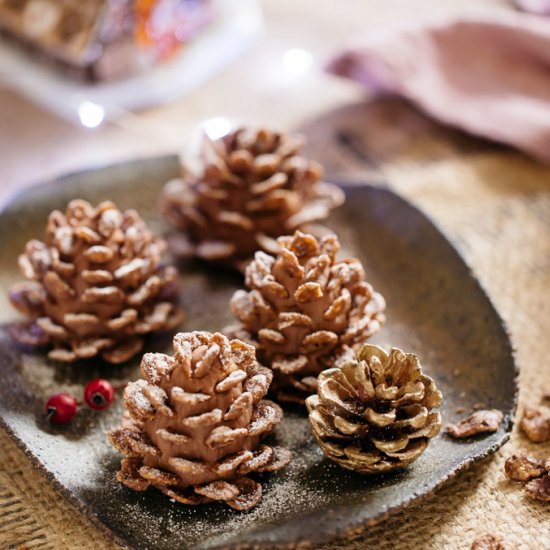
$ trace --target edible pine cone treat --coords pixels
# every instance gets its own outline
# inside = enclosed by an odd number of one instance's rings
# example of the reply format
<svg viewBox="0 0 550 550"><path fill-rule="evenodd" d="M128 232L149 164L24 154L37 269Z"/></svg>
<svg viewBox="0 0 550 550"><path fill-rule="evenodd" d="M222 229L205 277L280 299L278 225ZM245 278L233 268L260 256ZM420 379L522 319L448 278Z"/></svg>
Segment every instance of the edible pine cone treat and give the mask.
<svg viewBox="0 0 550 550"><path fill-rule="evenodd" d="M126 425L111 432L109 438L114 447L125 455L117 480L138 492L153 486L179 502L192 505L214 501L225 501L230 507L240 510L251 509L261 500L262 490L260 483L246 476L250 474L278 471L287 465L291 458L290 452L282 448L261 444L261 440L272 431L283 417L279 405L263 400L271 381L271 372L256 361L254 348L238 340L229 340L220 333L195 332L177 334L173 341L174 357L158 353L145 353L141 365L143 378L128 385L124 393L124 404L130 415Z"/></svg>
<svg viewBox="0 0 550 550"><path fill-rule="evenodd" d="M324 369L334 366L335 357L355 347L376 332L384 321L385 301L365 279L364 268L358 259L336 260L340 246L337 237L333 235L318 238L298 231L293 235L279 238L281 252L275 257L259 251L246 270L246 284L250 291L238 290L231 299L231 308L240 325L229 327L227 331L256 345L260 362L274 370L274 393L279 400L303 403L306 397L317 390L317 377Z"/></svg>
<svg viewBox="0 0 550 550"><path fill-rule="evenodd" d="M319 164L301 156L303 142L299 137L263 129L255 131L241 128L214 142L205 136L199 162L199 168L193 173L185 166L183 178L167 183L162 196L163 209L168 220L180 230L170 238L176 252L184 256L192 256L211 261L220 261L243 269L258 249L273 253L280 251L276 239L327 217L331 209L343 203L344 199L342 191L333 185L321 181L323 171Z"/></svg>
<svg viewBox="0 0 550 550"><path fill-rule="evenodd" d="M153 235L136 211L130 210L123 213L111 202L102 202L95 208L84 200L73 200L68 205L65 213L55 210L49 215L44 241L30 240L19 258L20 268L28 281L16 284L10 292L11 303L29 320L12 328L12 334L18 342L28 345L50 345L49 358L66 363L98 356L111 363L122 363L142 350L144 335L175 328L182 319L182 312L177 303L176 272L173 267L161 265L161 255L165 247L165 241Z"/></svg>
<svg viewBox="0 0 550 550"><path fill-rule="evenodd" d="M326 456L345 468L367 474L386 472L403 468L418 458L426 448L432 438L439 433L441 426L440 413L432 409L441 406L442 396L431 378L423 374L418 358L394 347L389 353L375 345L365 344L357 354L356 359L343 362L341 367L325 370L319 375L317 395L310 396L306 401L313 432Z"/></svg>

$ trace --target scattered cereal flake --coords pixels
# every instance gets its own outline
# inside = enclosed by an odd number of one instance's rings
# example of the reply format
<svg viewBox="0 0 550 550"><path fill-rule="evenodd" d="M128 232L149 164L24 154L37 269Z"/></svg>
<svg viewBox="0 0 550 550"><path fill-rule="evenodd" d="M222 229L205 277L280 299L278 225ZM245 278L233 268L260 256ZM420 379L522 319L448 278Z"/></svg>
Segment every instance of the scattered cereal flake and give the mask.
<svg viewBox="0 0 550 550"><path fill-rule="evenodd" d="M519 425L525 434L532 442L539 443L550 441L550 416L543 413L541 409L526 409Z"/></svg>
<svg viewBox="0 0 550 550"><path fill-rule="evenodd" d="M542 476L545 472L545 464L543 460L532 456L524 455L513 455L507 459L505 465L505 472L508 478L515 481L527 481Z"/></svg>
<svg viewBox="0 0 550 550"><path fill-rule="evenodd" d="M474 541L471 546L471 550L507 550L503 536L493 533L485 533L478 536Z"/></svg>
<svg viewBox="0 0 550 550"><path fill-rule="evenodd" d="M466 418L455 424L451 424L447 425L447 433L456 438L463 438L482 433L492 433L497 431L503 419L503 415L501 411L494 409L490 410L480 410L475 412Z"/></svg>
<svg viewBox="0 0 550 550"><path fill-rule="evenodd" d="M550 502L550 474L547 474L542 477L529 481L525 486L526 493L532 498L538 500L546 502Z"/></svg>

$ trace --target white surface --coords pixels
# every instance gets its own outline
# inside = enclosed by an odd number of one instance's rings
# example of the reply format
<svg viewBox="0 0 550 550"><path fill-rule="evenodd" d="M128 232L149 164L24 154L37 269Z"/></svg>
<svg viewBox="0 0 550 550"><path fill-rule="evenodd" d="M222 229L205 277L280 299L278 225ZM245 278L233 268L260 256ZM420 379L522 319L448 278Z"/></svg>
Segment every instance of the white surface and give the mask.
<svg viewBox="0 0 550 550"><path fill-rule="evenodd" d="M258 0L216 0L214 4L215 18L203 31L172 60L145 72L123 80L105 83L89 84L66 79L52 68L34 61L27 55L8 45L0 45L0 75L4 85L12 87L46 109L77 124L90 128L96 127L106 120L111 120L130 111L177 99L194 90L216 73L235 60L253 46L263 31L263 22Z"/></svg>

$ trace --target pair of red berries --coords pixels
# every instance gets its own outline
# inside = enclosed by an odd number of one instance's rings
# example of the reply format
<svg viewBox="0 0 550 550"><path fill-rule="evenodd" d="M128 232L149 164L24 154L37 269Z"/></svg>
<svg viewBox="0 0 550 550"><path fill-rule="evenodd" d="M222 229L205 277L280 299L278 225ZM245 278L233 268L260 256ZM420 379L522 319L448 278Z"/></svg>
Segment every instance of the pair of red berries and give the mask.
<svg viewBox="0 0 550 550"><path fill-rule="evenodd" d="M47 418L50 423L61 425L69 423L76 414L79 403L75 397L66 393L59 393L50 397L46 403L45 408ZM84 401L91 409L98 410L103 410L109 407L114 400L115 390L112 384L107 380L98 378L91 381L85 386L84 393Z"/></svg>

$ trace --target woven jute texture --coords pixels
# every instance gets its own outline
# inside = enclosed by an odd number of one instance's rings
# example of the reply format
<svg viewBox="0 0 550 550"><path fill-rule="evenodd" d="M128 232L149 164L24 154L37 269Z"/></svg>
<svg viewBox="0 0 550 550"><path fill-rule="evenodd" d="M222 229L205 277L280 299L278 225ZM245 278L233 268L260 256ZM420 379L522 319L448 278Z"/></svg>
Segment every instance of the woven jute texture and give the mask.
<svg viewBox="0 0 550 550"><path fill-rule="evenodd" d="M406 104L381 104L354 106L330 114L304 129L312 138L310 145L312 153L325 162L330 175L344 179L384 181L424 210L453 241L477 274L507 324L517 351L520 375L519 415L526 405L539 404L544 389L550 389L550 171L518 153L435 126ZM510 549L550 549L550 505L526 500L519 486L506 481L502 470L506 457L516 452L528 452L541 456L550 455L550 444L532 445L515 429L510 441L495 455L465 472L419 506L399 513L381 524L329 545L324 548L381 549L468 549L477 535L489 531L503 534ZM57 549L65 548L94 549L116 548L102 534L49 486L5 434L0 434L0 548ZM397 117L404 129L400 134L387 126L388 117Z"/></svg>

